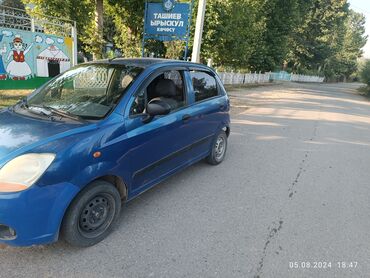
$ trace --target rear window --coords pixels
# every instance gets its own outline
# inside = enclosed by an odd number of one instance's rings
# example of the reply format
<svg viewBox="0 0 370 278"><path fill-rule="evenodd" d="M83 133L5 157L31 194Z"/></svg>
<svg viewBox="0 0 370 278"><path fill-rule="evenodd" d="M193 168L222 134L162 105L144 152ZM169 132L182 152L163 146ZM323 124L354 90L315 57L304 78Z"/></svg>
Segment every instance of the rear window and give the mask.
<svg viewBox="0 0 370 278"><path fill-rule="evenodd" d="M206 72L198 71L191 71L190 73L194 90L195 94L195 99L197 102L205 100L216 96L219 94L218 91L217 83L215 77L210 74Z"/></svg>

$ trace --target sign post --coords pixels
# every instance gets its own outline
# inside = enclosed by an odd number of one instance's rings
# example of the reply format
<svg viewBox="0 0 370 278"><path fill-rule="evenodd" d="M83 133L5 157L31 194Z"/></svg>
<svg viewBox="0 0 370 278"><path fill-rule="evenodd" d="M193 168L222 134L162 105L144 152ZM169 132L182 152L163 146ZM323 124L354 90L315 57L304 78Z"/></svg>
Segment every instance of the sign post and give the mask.
<svg viewBox="0 0 370 278"><path fill-rule="evenodd" d="M196 27L195 31L193 49L192 58L192 62L200 63L200 54L202 39L203 29L204 25L204 21L206 6L206 0L199 0L198 12L197 14Z"/></svg>
<svg viewBox="0 0 370 278"><path fill-rule="evenodd" d="M145 15L144 30L142 46L142 56L145 57L145 48L146 40L151 39L163 41L171 41L178 40L185 41L186 43L184 59L186 59L188 51L188 46L190 31L191 10L192 4L188 3L176 2L176 0L162 0L162 2L150 2L146 1L145 6Z"/></svg>

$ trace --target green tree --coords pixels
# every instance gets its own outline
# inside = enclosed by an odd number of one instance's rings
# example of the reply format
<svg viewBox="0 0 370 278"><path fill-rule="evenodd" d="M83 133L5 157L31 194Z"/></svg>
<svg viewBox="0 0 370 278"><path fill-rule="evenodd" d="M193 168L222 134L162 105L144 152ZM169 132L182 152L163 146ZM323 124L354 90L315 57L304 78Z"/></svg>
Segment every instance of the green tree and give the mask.
<svg viewBox="0 0 370 278"><path fill-rule="evenodd" d="M228 68L240 69L257 70L262 63L263 59L262 50L264 48L263 41L263 35L265 28L265 19L261 13L263 5L263 1L253 0L211 0L207 2L201 57L205 63L206 58L212 58L214 62L215 66L220 66ZM192 35L195 27L195 13L194 11L192 29ZM193 9L196 11L197 7Z"/></svg>
<svg viewBox="0 0 370 278"><path fill-rule="evenodd" d="M47 0L21 0L26 4L34 4L34 9L30 12L34 17L49 20L47 18L43 18L43 15L51 16L57 18L66 19L76 21L77 26L79 47L90 54L101 55L103 41L100 35L97 36L97 24L95 20L96 16L96 4L94 0L55 0L51 1Z"/></svg>
<svg viewBox="0 0 370 278"><path fill-rule="evenodd" d="M360 75L361 81L367 85L366 90L369 94L370 92L370 60L367 60L363 66L360 72Z"/></svg>
<svg viewBox="0 0 370 278"><path fill-rule="evenodd" d="M310 70L320 72L328 58L334 54L337 46L338 38L338 34L337 30L343 28L346 15L348 11L348 5L346 0L316 0L310 1L300 0L299 5L300 6L299 15L301 19L293 35L293 46L291 58L292 68L299 71L302 70Z"/></svg>
<svg viewBox="0 0 370 278"><path fill-rule="evenodd" d="M282 68L290 48L290 37L292 32L298 21L298 4L297 0L271 0L266 2L263 9L265 13L266 21L266 27L264 37L265 50L263 53L264 58L261 67L262 70L274 70Z"/></svg>
<svg viewBox="0 0 370 278"><path fill-rule="evenodd" d="M365 36L365 19L364 15L358 13L350 10L346 19L343 32L343 40L336 54L329 60L330 66L333 72L333 76L340 80L346 80L354 73L358 71L358 59L362 56L363 52L362 49L365 45L367 40L367 36Z"/></svg>
<svg viewBox="0 0 370 278"><path fill-rule="evenodd" d="M116 29L116 33L113 39L116 45L122 52L125 57L137 57L141 55L141 45L143 29L144 9L144 2L137 0L129 0L125 1L117 0L108 0L107 11L113 20Z"/></svg>

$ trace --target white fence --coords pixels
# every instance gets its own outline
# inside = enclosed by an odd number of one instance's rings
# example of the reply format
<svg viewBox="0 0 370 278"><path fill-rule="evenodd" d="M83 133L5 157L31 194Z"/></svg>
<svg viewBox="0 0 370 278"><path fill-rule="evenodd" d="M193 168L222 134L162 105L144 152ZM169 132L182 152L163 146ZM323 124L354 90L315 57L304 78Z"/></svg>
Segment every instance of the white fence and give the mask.
<svg viewBox="0 0 370 278"><path fill-rule="evenodd" d="M242 73L224 72L218 72L218 73L223 84L228 85L250 84L257 83L268 83L274 80L286 81L297 82L313 82L320 83L324 82L324 77L314 76L301 75L297 74L279 73L274 73L270 72L264 73L259 72L243 74Z"/></svg>
<svg viewBox="0 0 370 278"><path fill-rule="evenodd" d="M325 77L315 76L302 75L296 74L291 74L291 80L289 81L296 82L307 82L320 83L324 82Z"/></svg>
<svg viewBox="0 0 370 278"><path fill-rule="evenodd" d="M220 72L218 73L223 83L223 84L227 85L236 84L242 84L261 83L266 83L270 82L270 73L246 73L248 74L236 73Z"/></svg>

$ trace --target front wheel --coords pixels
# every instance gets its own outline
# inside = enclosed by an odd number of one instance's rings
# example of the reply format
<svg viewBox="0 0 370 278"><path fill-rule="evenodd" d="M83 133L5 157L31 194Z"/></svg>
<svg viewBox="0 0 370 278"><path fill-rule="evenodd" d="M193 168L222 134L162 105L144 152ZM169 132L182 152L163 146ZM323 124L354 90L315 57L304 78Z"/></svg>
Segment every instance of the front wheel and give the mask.
<svg viewBox="0 0 370 278"><path fill-rule="evenodd" d="M214 141L212 145L211 151L209 156L207 158L207 162L212 165L217 165L221 163L224 159L226 154L228 139L226 133L223 131L221 131Z"/></svg>
<svg viewBox="0 0 370 278"><path fill-rule="evenodd" d="M105 181L95 181L82 190L71 204L63 220L61 232L66 242L74 246L81 247L88 247L96 244L103 240L109 234L116 223L120 214L121 206L121 199L118 190L111 184Z"/></svg>

